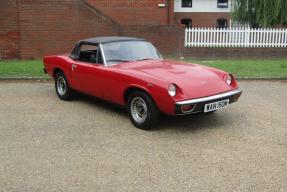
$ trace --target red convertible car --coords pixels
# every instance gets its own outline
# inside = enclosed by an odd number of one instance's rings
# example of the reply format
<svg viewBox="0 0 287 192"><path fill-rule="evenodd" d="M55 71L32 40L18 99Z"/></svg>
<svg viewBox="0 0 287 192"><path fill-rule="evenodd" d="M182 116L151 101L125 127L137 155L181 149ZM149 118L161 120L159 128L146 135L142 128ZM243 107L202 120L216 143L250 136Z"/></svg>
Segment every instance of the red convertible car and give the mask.
<svg viewBox="0 0 287 192"><path fill-rule="evenodd" d="M225 107L232 103L237 101L241 94L241 92L235 79L231 74L214 68L193 64L169 60L164 60L155 47L149 42L142 39L126 37L102 37L86 39L78 42L72 52L68 54L48 56L44 57L44 71L55 79L55 86L56 92L60 99L69 100L72 98L74 91L82 92L126 107L130 118L132 122L137 128L148 129L155 126L158 123L161 112L168 115L183 115L195 113L209 113Z"/></svg>

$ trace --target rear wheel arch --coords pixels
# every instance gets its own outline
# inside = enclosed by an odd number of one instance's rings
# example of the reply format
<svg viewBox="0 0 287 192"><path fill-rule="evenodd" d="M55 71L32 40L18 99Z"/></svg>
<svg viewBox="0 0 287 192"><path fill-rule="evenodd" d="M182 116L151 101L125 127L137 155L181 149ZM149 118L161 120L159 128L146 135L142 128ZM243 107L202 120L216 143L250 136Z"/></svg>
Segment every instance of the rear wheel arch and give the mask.
<svg viewBox="0 0 287 192"><path fill-rule="evenodd" d="M55 86L56 92L60 99L65 100L70 100L72 99L74 95L74 91L73 90L70 86L64 73L62 70L61 70L56 71L55 69L55 78L54 76L55 82Z"/></svg>
<svg viewBox="0 0 287 192"><path fill-rule="evenodd" d="M54 67L53 74L53 78L55 79L57 74L60 72L61 72L65 74L63 70L61 68L57 67L55 69Z"/></svg>

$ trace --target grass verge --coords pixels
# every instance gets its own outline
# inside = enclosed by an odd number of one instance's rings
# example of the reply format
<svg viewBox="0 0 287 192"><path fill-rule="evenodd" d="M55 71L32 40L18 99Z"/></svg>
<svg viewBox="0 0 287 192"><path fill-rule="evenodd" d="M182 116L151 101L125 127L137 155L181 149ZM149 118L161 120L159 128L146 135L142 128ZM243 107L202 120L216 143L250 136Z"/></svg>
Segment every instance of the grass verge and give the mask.
<svg viewBox="0 0 287 192"><path fill-rule="evenodd" d="M10 60L6 61L0 61L0 77L47 77L47 76L43 71L43 64L41 60Z"/></svg>
<svg viewBox="0 0 287 192"><path fill-rule="evenodd" d="M260 60L227 60L229 59L223 60L198 60L200 59L195 60L191 58L184 58L183 61L205 65L217 68L222 70L227 71L233 74L237 77L265 78L287 78L287 59ZM7 61L0 61L0 77L47 77L47 75L43 73L43 65L41 60L11 60ZM178 58L172 58L178 60Z"/></svg>
<svg viewBox="0 0 287 192"><path fill-rule="evenodd" d="M233 74L237 77L241 77L262 78L287 78L287 59L257 60L242 60L236 59L230 60L232 59L220 60L195 60L191 58L184 58L183 61L200 64L208 66L213 67L229 72Z"/></svg>

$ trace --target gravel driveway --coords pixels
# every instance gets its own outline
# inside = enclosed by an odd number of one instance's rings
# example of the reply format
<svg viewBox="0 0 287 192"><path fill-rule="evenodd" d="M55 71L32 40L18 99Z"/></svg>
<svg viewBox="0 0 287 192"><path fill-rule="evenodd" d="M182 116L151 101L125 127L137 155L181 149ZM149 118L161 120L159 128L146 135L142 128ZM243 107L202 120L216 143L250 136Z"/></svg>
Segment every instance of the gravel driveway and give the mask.
<svg viewBox="0 0 287 192"><path fill-rule="evenodd" d="M144 131L134 128L123 110L97 100L82 96L71 102L60 101L56 96L52 82L0 82L0 191L27 192L61 192L72 191L76 192L93 191L192 191L223 192L270 191L274 192L287 191L287 82L249 81L240 81L244 93L240 101L221 111L208 115L197 115L185 117L164 117L156 130L150 131Z"/></svg>

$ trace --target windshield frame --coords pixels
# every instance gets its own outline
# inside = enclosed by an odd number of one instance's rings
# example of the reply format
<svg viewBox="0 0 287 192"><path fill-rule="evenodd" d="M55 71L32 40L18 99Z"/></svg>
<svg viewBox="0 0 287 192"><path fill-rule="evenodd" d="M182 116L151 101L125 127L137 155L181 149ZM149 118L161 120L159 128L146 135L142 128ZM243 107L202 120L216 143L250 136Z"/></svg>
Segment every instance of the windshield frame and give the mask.
<svg viewBox="0 0 287 192"><path fill-rule="evenodd" d="M100 46L100 50L102 54L103 60L103 62L106 68L108 66L106 62L106 59L104 51L101 43L98 45Z"/></svg>
<svg viewBox="0 0 287 192"><path fill-rule="evenodd" d="M138 42L140 41L148 43L150 43L154 48L157 53L158 57L159 56L158 60L162 60L163 58L161 54L157 49L151 42L143 40L129 40L125 41L119 41L104 43L99 43L100 49L102 54L103 60L103 64L104 62L105 67L109 67L112 66L117 65L124 62L134 62L143 60L148 59L150 59L148 58L142 58L138 60L124 60L121 62L112 64L108 64L107 61L107 60L103 46L103 44L106 44L118 42L130 42L134 41ZM156 59L156 58L150 58L151 59L157 60Z"/></svg>

